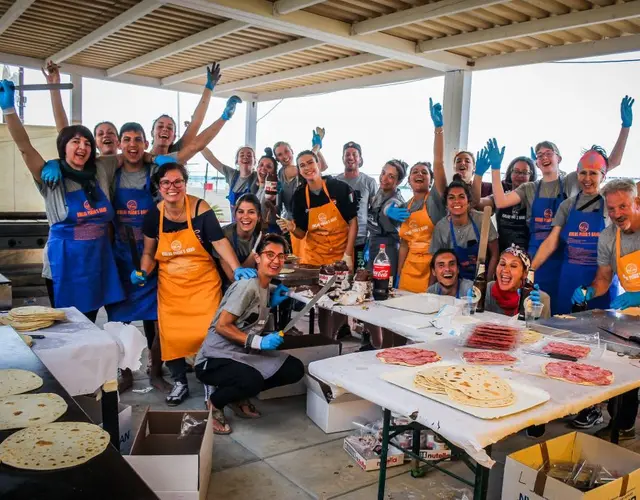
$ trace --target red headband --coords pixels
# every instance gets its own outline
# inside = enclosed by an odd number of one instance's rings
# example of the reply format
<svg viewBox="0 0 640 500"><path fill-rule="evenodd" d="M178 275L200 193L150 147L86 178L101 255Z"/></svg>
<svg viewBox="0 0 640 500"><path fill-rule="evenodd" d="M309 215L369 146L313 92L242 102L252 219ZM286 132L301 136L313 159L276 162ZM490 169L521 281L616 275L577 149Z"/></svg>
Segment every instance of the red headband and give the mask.
<svg viewBox="0 0 640 500"><path fill-rule="evenodd" d="M607 172L607 165L606 161L602 155L596 151L590 150L585 153L581 158L578 163L577 172L585 169L594 170L599 170L605 176Z"/></svg>

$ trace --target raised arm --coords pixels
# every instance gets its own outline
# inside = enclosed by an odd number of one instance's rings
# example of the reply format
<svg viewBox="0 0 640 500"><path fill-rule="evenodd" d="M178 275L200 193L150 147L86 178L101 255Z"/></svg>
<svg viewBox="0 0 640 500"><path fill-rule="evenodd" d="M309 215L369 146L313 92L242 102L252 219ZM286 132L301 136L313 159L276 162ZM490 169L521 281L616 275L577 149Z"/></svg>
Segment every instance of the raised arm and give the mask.
<svg viewBox="0 0 640 500"><path fill-rule="evenodd" d="M58 133L65 127L69 126L69 121L64 108L60 90L51 88L50 91L50 95L56 127ZM61 68L50 60L47 64L46 68L40 68L48 84L59 84L61 79L59 69Z"/></svg>
<svg viewBox="0 0 640 500"><path fill-rule="evenodd" d="M558 247L562 230L562 226L554 226L551 232L541 244L532 261L531 266L531 270L539 269L554 252Z"/></svg>
<svg viewBox="0 0 640 500"><path fill-rule="evenodd" d="M430 113L434 126L434 160L433 164L434 186L440 195L443 195L447 185L446 175L444 161L444 142L443 123L442 106L438 102L434 105L431 97L429 100Z"/></svg>
<svg viewBox="0 0 640 500"><path fill-rule="evenodd" d="M318 127L313 131L312 142L312 149L318 157L320 169L321 173L328 169L328 165L324 156L321 151L323 145L322 143L325 133L324 128Z"/></svg>
<svg viewBox="0 0 640 500"><path fill-rule="evenodd" d="M207 67L207 81L200 100L191 118L190 122L181 138L183 147L191 142L196 138L204 120L210 101L214 89L221 76L219 64L214 62L210 67Z"/></svg>
<svg viewBox="0 0 640 500"><path fill-rule="evenodd" d="M609 163L608 170L612 170L621 164L633 119L632 107L635 101L634 99L628 96L626 96L622 99L620 108L621 114L622 126L617 140L611 152L609 159Z"/></svg>
<svg viewBox="0 0 640 500"><path fill-rule="evenodd" d="M476 158L476 166L474 178L472 185L472 201L473 205L476 209L481 210L486 206L490 206L493 210L495 207L494 201L492 197L481 197L482 180L485 173L490 167L487 150L486 148L477 153Z"/></svg>
<svg viewBox="0 0 640 500"><path fill-rule="evenodd" d="M505 148L500 149L497 143L496 139L490 139L485 149L491 168L493 195L496 209L507 208L516 205L522 201L516 191L511 191L505 195L500 174L501 165L504 155Z"/></svg>
<svg viewBox="0 0 640 500"><path fill-rule="evenodd" d="M25 129L15 110L15 88L13 82L3 79L0 83L0 106L10 134L20 152L27 167L34 178L39 183L41 183L41 174L45 161L32 145Z"/></svg>

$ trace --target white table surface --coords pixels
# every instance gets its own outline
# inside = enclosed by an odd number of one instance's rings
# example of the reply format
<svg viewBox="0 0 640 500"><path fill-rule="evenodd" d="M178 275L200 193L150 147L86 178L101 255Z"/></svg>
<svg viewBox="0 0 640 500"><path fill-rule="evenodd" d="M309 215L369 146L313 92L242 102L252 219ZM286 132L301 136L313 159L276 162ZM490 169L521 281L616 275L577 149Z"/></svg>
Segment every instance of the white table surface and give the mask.
<svg viewBox="0 0 640 500"><path fill-rule="evenodd" d="M576 413L582 409L633 389L640 387L640 368L631 364L629 359L607 351L600 360L587 362L613 371L615 377L614 384L607 386L585 386L506 371L501 367L489 366L485 368L497 373L503 378L535 386L547 391L551 397L549 401L541 405L514 415L492 420L479 419L464 412L387 382L379 378L382 373L406 369L406 367L384 364L377 359L375 351L350 354L313 362L309 366L309 374L331 385L338 392L347 391L403 416L413 418L421 424L437 432L454 444L465 450L469 455L484 466L491 467L494 463L485 451L485 447L532 425L543 424L570 414ZM436 350L442 357L444 362L462 363L458 350L458 337L448 337L414 346ZM544 357L518 354L523 361L516 368L534 373L541 373L541 366L550 360Z"/></svg>

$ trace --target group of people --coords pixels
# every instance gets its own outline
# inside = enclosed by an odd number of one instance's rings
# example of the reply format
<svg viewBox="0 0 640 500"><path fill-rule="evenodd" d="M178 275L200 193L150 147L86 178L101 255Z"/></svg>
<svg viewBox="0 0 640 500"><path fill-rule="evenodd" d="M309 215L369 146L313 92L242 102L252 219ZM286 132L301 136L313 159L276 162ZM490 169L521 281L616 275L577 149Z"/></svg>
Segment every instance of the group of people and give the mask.
<svg viewBox="0 0 640 500"><path fill-rule="evenodd" d="M621 104L622 129L610 156L598 145L585 151L573 172L560 171L561 151L550 141L539 142L528 155L514 158L500 177L505 150L494 138L476 155L461 150L453 160L454 178L446 179L442 106L430 100L429 107L434 129L433 160L409 164L394 158L383 165L377 182L362 171L364 160L362 146L352 140L343 145L344 172L334 177L322 174L328 167L321 151L325 131L313 130L311 148L295 154L288 142L279 141L258 160L251 146L238 149L235 168L221 163L207 147L235 111L239 98L230 97L220 118L200 132L212 91L221 75L216 63L207 70L207 85L184 135L176 142L176 123L166 114L153 122L151 149L141 124L129 121L118 130L111 122L98 123L93 132L80 125L68 126L58 90L51 93L58 129L58 158L46 162L32 145L14 109L13 83L0 81L0 103L8 128L44 199L51 228L44 259L44 273L54 307L76 307L92 320L103 305L112 321L143 321L150 351L150 377L155 386L168 391L161 372L163 360L175 379L166 403L178 405L188 396L188 359L194 355L196 377L214 389L207 394L217 433L232 432L222 410L228 406L240 417L255 418L260 415L248 398L267 388L294 382L305 374L301 361L277 351L283 342L268 312L287 301L287 287L271 285L291 252L304 264L318 266L344 261L352 272L361 267L370 269L383 244L390 262L394 286L402 290L464 297L471 293L476 272L483 207L492 206L497 224L491 222L487 252L485 309L510 316L518 314L519 292L527 276L536 276L531 300L543 304L543 316L570 312L573 304L620 309L640 305L640 200L635 182L619 178L603 184L607 173L621 163L632 121L633 98L625 97ZM227 179L233 223L223 228L207 202L187 193L188 172L183 164L199 151ZM399 345L404 339L374 325L365 325L363 349ZM319 316L320 333L334 338L349 332L346 317L321 308ZM637 390L625 395L626 420L620 424L630 435L638 406ZM595 425L594 408L578 416L578 424ZM59 81L58 67L50 64L45 73L50 83ZM406 178L413 195L406 201L399 188ZM482 179L491 169L491 183Z"/></svg>

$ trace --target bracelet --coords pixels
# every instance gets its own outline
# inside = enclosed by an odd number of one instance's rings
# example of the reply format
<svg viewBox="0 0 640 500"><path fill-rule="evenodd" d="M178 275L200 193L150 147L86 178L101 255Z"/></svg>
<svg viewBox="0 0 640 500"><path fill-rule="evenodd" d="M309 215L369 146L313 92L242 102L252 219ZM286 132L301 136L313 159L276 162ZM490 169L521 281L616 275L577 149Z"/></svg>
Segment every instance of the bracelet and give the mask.
<svg viewBox="0 0 640 500"><path fill-rule="evenodd" d="M434 134L439 135L443 134L443 130L441 127L439 131L437 128L434 132Z"/></svg>
<svg viewBox="0 0 640 500"><path fill-rule="evenodd" d="M16 111L14 107L10 107L12 108L2 109L2 114L5 116L13 114L16 114Z"/></svg>

